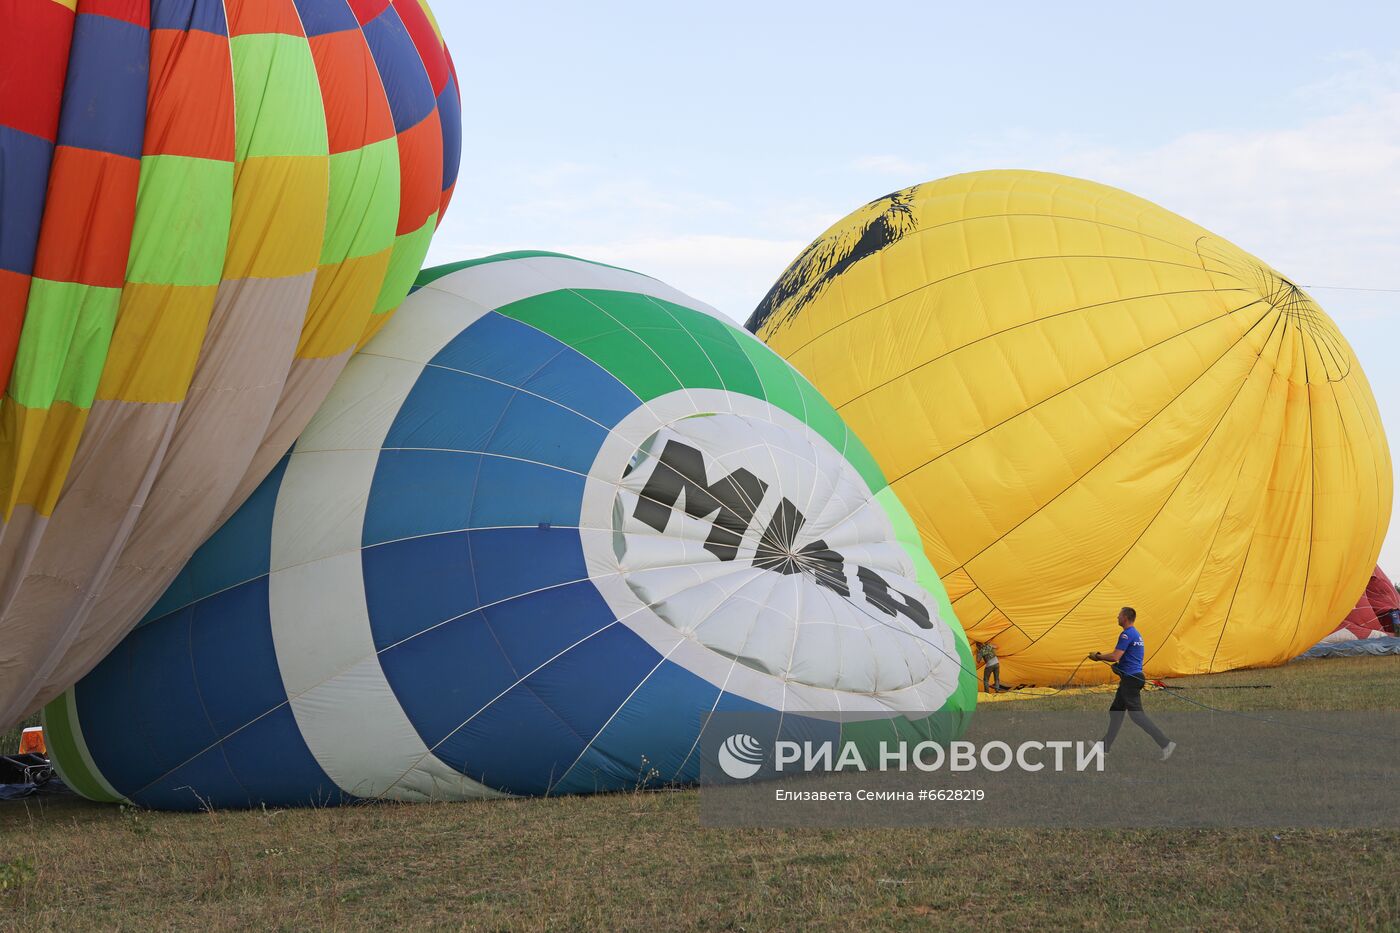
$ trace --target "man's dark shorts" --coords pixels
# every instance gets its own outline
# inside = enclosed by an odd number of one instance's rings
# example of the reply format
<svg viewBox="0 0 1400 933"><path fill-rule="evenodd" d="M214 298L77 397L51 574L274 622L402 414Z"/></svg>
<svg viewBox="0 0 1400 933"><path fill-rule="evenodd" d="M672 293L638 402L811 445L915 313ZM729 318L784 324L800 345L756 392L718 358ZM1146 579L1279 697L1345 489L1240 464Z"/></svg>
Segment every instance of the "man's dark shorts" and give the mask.
<svg viewBox="0 0 1400 933"><path fill-rule="evenodd" d="M1110 711L1143 711L1141 692L1145 684L1145 678L1139 674L1120 674L1120 679L1116 694L1110 707Z"/></svg>

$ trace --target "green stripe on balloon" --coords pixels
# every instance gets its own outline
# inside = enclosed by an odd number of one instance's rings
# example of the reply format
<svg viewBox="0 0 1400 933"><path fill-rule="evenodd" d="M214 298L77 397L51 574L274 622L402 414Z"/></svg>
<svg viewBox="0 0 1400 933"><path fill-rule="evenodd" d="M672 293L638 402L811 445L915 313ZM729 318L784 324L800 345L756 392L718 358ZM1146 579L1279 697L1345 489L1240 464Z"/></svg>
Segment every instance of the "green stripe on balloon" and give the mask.
<svg viewBox="0 0 1400 933"><path fill-rule="evenodd" d="M374 309L374 314L382 314L395 310L404 300L417 277L436 229L437 214L433 214L423 226L416 231L399 236L395 241L387 273Z"/></svg>
<svg viewBox="0 0 1400 933"><path fill-rule="evenodd" d="M399 152L396 139L390 138L358 149L330 155L329 198L326 234L320 261L323 265L374 255L388 249L394 244L399 208Z"/></svg>
<svg viewBox="0 0 1400 933"><path fill-rule="evenodd" d="M19 344L9 393L26 408L46 408L58 401L67 402L81 408L91 407L108 351L122 290L35 278L31 285L25 324Z"/></svg>
<svg viewBox="0 0 1400 933"><path fill-rule="evenodd" d="M106 783L99 778L90 767L90 761L75 725L74 689L70 689L45 707L42 718L45 740L51 759L65 784L84 797L98 802L113 803L121 802L122 798L109 792Z"/></svg>
<svg viewBox="0 0 1400 933"><path fill-rule="evenodd" d="M236 158L240 160L272 156L327 156L329 145L319 81L308 42L304 37L275 34L256 34L233 37L230 42L234 70L236 135Z"/></svg>
<svg viewBox="0 0 1400 933"><path fill-rule="evenodd" d="M232 162L171 155L147 155L142 158L137 203L127 275L128 282L185 286L211 286L220 283L232 220L234 169Z"/></svg>

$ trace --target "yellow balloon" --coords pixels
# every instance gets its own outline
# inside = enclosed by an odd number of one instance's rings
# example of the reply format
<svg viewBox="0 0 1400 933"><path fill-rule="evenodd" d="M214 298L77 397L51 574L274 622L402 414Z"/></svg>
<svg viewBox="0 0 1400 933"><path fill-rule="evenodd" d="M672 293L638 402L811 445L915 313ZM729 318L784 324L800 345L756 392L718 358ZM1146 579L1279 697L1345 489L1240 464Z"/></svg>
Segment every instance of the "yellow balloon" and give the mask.
<svg viewBox="0 0 1400 933"><path fill-rule="evenodd" d="M1346 616L1376 562L1393 503L1390 455L1374 398L1355 355L1333 321L1299 286L1252 255L1159 206L1111 187L1053 174L991 170L952 177L880 197L833 226L795 260L755 311L748 326L818 386L870 449L914 518L969 637L998 646L1005 680L1050 685L1105 681L1108 667L1084 660L1088 652L1113 650L1119 607L1133 605L1146 643L1148 676L1180 675L1282 663L1308 648Z"/></svg>

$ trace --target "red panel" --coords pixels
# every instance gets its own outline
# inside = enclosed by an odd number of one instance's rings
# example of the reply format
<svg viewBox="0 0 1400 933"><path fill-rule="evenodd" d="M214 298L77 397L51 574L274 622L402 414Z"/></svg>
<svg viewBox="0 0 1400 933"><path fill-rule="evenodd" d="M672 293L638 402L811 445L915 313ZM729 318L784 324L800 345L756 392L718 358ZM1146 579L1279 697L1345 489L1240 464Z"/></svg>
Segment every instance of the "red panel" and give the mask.
<svg viewBox="0 0 1400 933"><path fill-rule="evenodd" d="M124 284L139 180L139 160L91 150L61 146L56 149L41 234L35 260L34 276L52 281L73 282L102 287L120 287Z"/></svg>
<svg viewBox="0 0 1400 933"><path fill-rule="evenodd" d="M331 154L351 151L394 136L393 119L386 95L372 55L362 33L358 30L316 36L309 40L322 92Z"/></svg>
<svg viewBox="0 0 1400 933"><path fill-rule="evenodd" d="M230 36L235 36L274 33L298 36L305 36L300 18L292 0L224 0Z"/></svg>
<svg viewBox="0 0 1400 933"><path fill-rule="evenodd" d="M358 21L362 26L379 16L389 5L389 0L347 0Z"/></svg>
<svg viewBox="0 0 1400 933"><path fill-rule="evenodd" d="M1367 588L1366 598L1377 615L1400 610L1400 596L1397 592L1394 585L1381 568L1377 566Z"/></svg>
<svg viewBox="0 0 1400 933"><path fill-rule="evenodd" d="M73 12L50 0L0 0L0 78L0 124L53 142L56 134L74 22Z"/></svg>
<svg viewBox="0 0 1400 933"><path fill-rule="evenodd" d="M0 387L7 387L24 319L30 282L29 276L0 269Z"/></svg>
<svg viewBox="0 0 1400 933"><path fill-rule="evenodd" d="M437 221L437 226L440 227L455 192L456 181L447 189L442 194Z"/></svg>
<svg viewBox="0 0 1400 933"><path fill-rule="evenodd" d="M443 172L442 136L438 113L435 108L429 116L414 127L399 135L401 182L400 216L397 233L402 235L419 229L438 208L442 197L441 187Z"/></svg>
<svg viewBox="0 0 1400 933"><path fill-rule="evenodd" d="M432 86L434 98L438 97L446 86L449 74L449 70L442 44L418 0L393 0L394 7L406 27L424 65Z"/></svg>
<svg viewBox="0 0 1400 933"><path fill-rule="evenodd" d="M99 15L128 22L149 29L150 21L149 15L151 0L78 0L77 13L84 15Z"/></svg>
<svg viewBox="0 0 1400 933"><path fill-rule="evenodd" d="M233 82L227 39L206 31L154 30L151 36L151 76L146 129L143 150L146 154L178 155L233 162L235 150L235 128Z"/></svg>

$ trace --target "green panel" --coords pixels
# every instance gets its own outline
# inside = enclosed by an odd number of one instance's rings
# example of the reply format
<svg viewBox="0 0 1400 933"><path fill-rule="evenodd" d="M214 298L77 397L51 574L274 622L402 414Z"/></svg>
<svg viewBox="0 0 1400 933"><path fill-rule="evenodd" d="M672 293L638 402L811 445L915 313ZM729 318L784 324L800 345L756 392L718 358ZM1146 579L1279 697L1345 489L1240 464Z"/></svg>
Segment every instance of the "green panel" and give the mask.
<svg viewBox="0 0 1400 933"><path fill-rule="evenodd" d="M641 340L656 358L674 374L675 381L686 388L725 389L724 381L715 365L687 329L673 316L665 312L678 306L663 305L648 296L630 292L588 289L573 289L574 294L595 305L619 327L631 333Z"/></svg>
<svg viewBox="0 0 1400 933"><path fill-rule="evenodd" d="M217 285L221 279L231 224L234 166L232 162L168 155L147 155L141 159L140 182L127 275L128 282L190 286Z"/></svg>
<svg viewBox="0 0 1400 933"><path fill-rule="evenodd" d="M943 746L962 737L970 724L973 706L962 704L961 686L940 710L924 711L927 715L899 716L841 723L841 743L855 744L863 759L873 768L879 761L880 743L906 743L910 754L919 742L932 741ZM975 704L977 696L973 691L971 703Z"/></svg>
<svg viewBox="0 0 1400 933"><path fill-rule="evenodd" d="M792 367L759 340L755 339L739 341L739 346L749 359L762 383L765 397L769 403L804 423L807 419L804 396L797 383L801 378Z"/></svg>
<svg viewBox="0 0 1400 933"><path fill-rule="evenodd" d="M847 459L863 478L872 492L877 492L888 486L883 472L865 446L849 430L844 421L825 398L801 375L759 340L753 339L739 343L759 373L769 402L809 425Z"/></svg>
<svg viewBox="0 0 1400 933"><path fill-rule="evenodd" d="M652 303L667 313L687 331L714 368L728 391L747 395L761 399L765 398L762 381L748 357L739 346L744 342L758 342L753 336L708 314L652 297Z"/></svg>
<svg viewBox="0 0 1400 933"><path fill-rule="evenodd" d="M308 42L304 37L275 34L254 34L230 38L230 45L233 64L236 134L235 158L240 161L248 158L274 156L311 156L328 154L328 137L319 81Z"/></svg>
<svg viewBox="0 0 1400 933"><path fill-rule="evenodd" d="M47 408L56 401L66 401L80 408L91 407L105 362L120 301L121 289L51 281L35 278L32 283L9 391L16 401L28 408Z"/></svg>
<svg viewBox="0 0 1400 933"><path fill-rule="evenodd" d="M864 478L873 493L888 487L884 474L878 463L858 437L848 426L847 430L845 454L846 458Z"/></svg>
<svg viewBox="0 0 1400 933"><path fill-rule="evenodd" d="M80 740L75 727L71 705L73 695L71 690L50 702L44 709L42 717L45 740L52 761L62 780L77 793L90 800L109 803L121 802L121 798L110 795L90 770L85 756L79 749Z"/></svg>
<svg viewBox="0 0 1400 933"><path fill-rule="evenodd" d="M320 264L327 265L379 253L393 245L398 221L400 185L399 154L397 139L391 138L356 150L334 154L329 157L329 191L327 224Z"/></svg>
<svg viewBox="0 0 1400 933"><path fill-rule="evenodd" d="M883 473L863 445L849 429L842 418L817 390L806 379L799 376L796 382L805 406L807 424L841 453L860 474L873 493L887 486Z"/></svg>
<svg viewBox="0 0 1400 933"><path fill-rule="evenodd" d="M559 258L627 272L633 271L618 267L583 259L556 252L532 250L519 250L500 253L485 257L441 265L422 270L415 283L415 288L421 288L439 279L463 269L500 262L532 258Z"/></svg>
<svg viewBox="0 0 1400 933"><path fill-rule="evenodd" d="M608 371L644 401L682 388L682 384L674 373L638 334L620 325L615 318L600 308L600 299L608 303L610 311L614 297L628 293L610 292L594 292L591 300L579 292L563 289L521 300L497 309L498 313L530 325L572 347ZM703 358L693 342L689 343L691 356ZM712 366L708 368L711 382L719 382ZM673 332L683 334L679 327L671 322Z"/></svg>
<svg viewBox="0 0 1400 933"><path fill-rule="evenodd" d="M419 230L399 236L395 241L384 283L374 309L373 314L383 314L397 309L409 292L425 258L436 228L437 215L433 214Z"/></svg>

